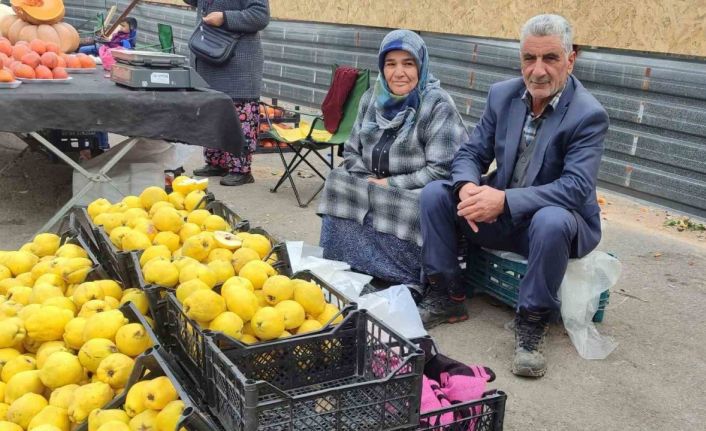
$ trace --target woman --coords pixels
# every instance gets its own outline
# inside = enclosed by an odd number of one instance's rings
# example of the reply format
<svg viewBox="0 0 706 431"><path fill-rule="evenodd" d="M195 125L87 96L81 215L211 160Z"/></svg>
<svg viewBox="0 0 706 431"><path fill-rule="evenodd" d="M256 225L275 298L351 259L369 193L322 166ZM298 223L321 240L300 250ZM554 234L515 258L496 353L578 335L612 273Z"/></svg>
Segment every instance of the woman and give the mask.
<svg viewBox="0 0 706 431"><path fill-rule="evenodd" d="M350 137L344 146L344 164L332 171L327 179L318 212L322 217L321 244L325 258L348 262L352 268L388 282L401 283L417 287L421 278L421 238L419 220L419 198L422 187L431 181L448 178L454 153L466 135L466 130L450 96L428 70L429 60L425 43L417 34L406 30L394 30L383 39L378 57L380 73L376 82L361 98L358 115Z"/></svg>
<svg viewBox="0 0 706 431"><path fill-rule="evenodd" d="M205 166L193 171L194 176L223 176L219 184L226 186L237 186L254 182L251 172L252 154L257 144L259 100L261 92L264 57L259 32L268 25L270 17L268 0L183 0L197 9L198 16L205 24L223 28L241 35L231 60L218 66L195 58L195 67L197 71L213 89L226 93L232 98L241 123L246 142L241 154L237 155L215 149L204 148Z"/></svg>

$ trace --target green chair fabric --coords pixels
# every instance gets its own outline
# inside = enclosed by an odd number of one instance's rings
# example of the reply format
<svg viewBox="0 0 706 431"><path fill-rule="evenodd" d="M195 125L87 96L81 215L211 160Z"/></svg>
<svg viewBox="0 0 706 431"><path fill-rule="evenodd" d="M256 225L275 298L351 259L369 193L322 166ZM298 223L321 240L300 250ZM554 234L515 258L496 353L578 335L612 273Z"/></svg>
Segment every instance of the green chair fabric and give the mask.
<svg viewBox="0 0 706 431"><path fill-rule="evenodd" d="M175 51L174 41L173 34L173 29L171 25L159 23L157 25L157 33L159 44L147 45L138 45L134 48L137 50L160 51L166 53L174 53Z"/></svg>
<svg viewBox="0 0 706 431"><path fill-rule="evenodd" d="M308 158L313 155L323 162L329 170L334 168L334 158L336 149L342 150L343 145L350 135L357 116L360 99L370 86L370 71L366 69L358 69L358 77L344 104L342 118L336 131L327 141L315 141L310 130L307 137L298 141L289 141L282 138L270 123L270 130L266 134L267 138L276 140L279 154L285 170L276 185L270 191L274 193L288 179L300 207L306 207L320 192L324 186L323 182L327 178L311 162ZM298 190L294 181L294 173L301 163L306 164L322 180L322 184L312 196L303 203ZM318 116L313 120L311 130L325 130L323 117ZM281 142L292 151L293 155L288 162L280 145ZM331 70L331 81L339 65L333 64ZM319 152L329 150L331 154L324 156Z"/></svg>

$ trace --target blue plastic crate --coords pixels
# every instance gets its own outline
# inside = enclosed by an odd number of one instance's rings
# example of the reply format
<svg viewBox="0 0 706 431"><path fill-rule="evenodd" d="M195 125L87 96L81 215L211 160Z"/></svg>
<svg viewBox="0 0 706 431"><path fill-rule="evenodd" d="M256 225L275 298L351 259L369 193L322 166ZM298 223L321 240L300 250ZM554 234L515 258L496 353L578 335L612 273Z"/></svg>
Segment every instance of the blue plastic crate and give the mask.
<svg viewBox="0 0 706 431"><path fill-rule="evenodd" d="M520 282L528 270L526 264L505 259L476 247L469 247L464 260L466 265L465 276L469 286L470 294L477 293L485 293L512 307L517 305ZM593 322L603 322L605 309L609 301L610 293L607 289L600 296L598 309L593 318Z"/></svg>

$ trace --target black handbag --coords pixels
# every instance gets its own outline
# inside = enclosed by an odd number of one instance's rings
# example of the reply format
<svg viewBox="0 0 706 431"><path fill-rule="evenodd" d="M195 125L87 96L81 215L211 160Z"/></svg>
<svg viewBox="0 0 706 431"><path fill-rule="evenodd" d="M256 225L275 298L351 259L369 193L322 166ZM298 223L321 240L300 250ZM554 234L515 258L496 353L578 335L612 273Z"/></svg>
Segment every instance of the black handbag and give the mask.
<svg viewBox="0 0 706 431"><path fill-rule="evenodd" d="M201 23L196 28L189 41L189 49L200 59L218 65L228 62L232 56L239 40L240 34L231 32L220 28Z"/></svg>

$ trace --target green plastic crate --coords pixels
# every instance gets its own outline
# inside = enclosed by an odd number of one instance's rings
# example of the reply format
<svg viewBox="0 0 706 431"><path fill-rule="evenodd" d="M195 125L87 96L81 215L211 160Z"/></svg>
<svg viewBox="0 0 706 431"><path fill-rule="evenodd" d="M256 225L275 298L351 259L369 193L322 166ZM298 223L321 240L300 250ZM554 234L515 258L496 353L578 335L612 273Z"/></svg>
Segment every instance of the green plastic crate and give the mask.
<svg viewBox="0 0 706 431"><path fill-rule="evenodd" d="M465 257L465 274L471 294L476 293L485 293L512 307L517 305L520 282L527 271L527 264L501 258L478 247L469 247ZM593 322L603 322L606 307L609 302L610 293L607 289L600 296L598 309L593 318Z"/></svg>

